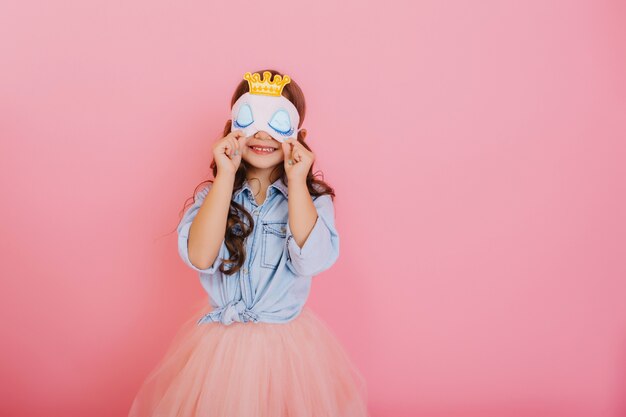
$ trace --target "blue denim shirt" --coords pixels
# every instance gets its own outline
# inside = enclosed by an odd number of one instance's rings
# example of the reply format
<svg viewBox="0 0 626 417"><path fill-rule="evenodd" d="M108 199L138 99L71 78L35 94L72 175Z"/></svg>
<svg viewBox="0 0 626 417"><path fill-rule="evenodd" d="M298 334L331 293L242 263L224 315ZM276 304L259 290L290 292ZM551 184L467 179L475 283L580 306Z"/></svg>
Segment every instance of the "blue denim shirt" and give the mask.
<svg viewBox="0 0 626 417"><path fill-rule="evenodd" d="M298 246L291 232L288 220L288 187L280 178L269 186L265 201L259 206L255 200L248 181L233 195L233 199L240 204L253 216L255 223L254 231L245 239L246 257L240 270L232 275L225 275L218 270L223 258L229 259L229 252L223 239L217 258L208 269L198 269L189 261L188 240L190 227L212 184L197 193L195 203L187 209L178 227L178 248L180 256L189 267L198 272L202 286L208 294L213 310L198 320L197 325L208 322L219 322L228 325L234 322L258 322L283 323L292 320L300 313L309 294L312 277L330 268L339 257L339 237L335 226L334 207L330 195L313 196L313 201L318 213L316 223L302 246Z"/></svg>

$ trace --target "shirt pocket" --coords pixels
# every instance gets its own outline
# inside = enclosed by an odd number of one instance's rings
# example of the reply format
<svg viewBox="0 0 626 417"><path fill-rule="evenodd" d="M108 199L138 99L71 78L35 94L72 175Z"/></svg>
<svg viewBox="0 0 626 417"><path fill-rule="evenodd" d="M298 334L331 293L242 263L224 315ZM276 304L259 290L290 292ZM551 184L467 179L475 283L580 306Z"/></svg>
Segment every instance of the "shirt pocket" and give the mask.
<svg viewBox="0 0 626 417"><path fill-rule="evenodd" d="M277 268L285 249L286 230L287 222L281 221L272 221L270 222L263 222L262 224L263 232L262 230L261 266L270 269L277 269Z"/></svg>

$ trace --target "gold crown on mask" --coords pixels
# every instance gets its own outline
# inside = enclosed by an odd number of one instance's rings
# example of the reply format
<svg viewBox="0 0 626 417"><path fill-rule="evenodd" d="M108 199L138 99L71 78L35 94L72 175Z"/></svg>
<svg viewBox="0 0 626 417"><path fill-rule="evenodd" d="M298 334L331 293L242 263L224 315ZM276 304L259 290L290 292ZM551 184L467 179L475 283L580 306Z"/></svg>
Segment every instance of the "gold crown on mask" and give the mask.
<svg viewBox="0 0 626 417"><path fill-rule="evenodd" d="M250 72L246 72L243 78L248 81L249 89L251 94L274 96L281 96L283 88L291 81L290 77L287 75L281 76L277 74L274 77L273 81L270 80L272 74L268 71L263 71L263 80L260 79L260 75L257 73L251 74Z"/></svg>

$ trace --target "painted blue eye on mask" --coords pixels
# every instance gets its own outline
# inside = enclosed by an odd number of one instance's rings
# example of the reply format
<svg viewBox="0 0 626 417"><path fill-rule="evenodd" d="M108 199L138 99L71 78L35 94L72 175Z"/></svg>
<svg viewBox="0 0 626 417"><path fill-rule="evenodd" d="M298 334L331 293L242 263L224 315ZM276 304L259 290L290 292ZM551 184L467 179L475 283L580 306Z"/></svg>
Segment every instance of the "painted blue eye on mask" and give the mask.
<svg viewBox="0 0 626 417"><path fill-rule="evenodd" d="M250 106L247 104L243 104L240 108L236 119L235 120L235 124L237 128L244 128L252 124L254 120Z"/></svg>
<svg viewBox="0 0 626 417"><path fill-rule="evenodd" d="M271 127L279 133L283 135L289 136L293 133L293 129L291 125L289 114L286 110L282 109L278 109L274 114L268 124Z"/></svg>

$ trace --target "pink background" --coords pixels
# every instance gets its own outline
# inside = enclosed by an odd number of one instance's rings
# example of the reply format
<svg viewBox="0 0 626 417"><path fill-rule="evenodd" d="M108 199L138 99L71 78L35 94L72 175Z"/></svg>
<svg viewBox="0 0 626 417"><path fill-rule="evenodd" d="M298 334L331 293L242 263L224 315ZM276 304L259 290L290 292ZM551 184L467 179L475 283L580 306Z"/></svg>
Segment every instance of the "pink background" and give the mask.
<svg viewBox="0 0 626 417"><path fill-rule="evenodd" d="M231 94L244 72L273 67L290 75L301 85L309 103L304 127L325 179L336 188L337 225L342 237L341 257L332 269L314 278L309 305L335 332L368 380L372 416L454 416L581 417L626 415L626 145L626 37L623 1L442 1L364 3L359 1L255 2L77 1L4 1L0 6L0 135L2 320L0 414L4 416L124 416L140 383L163 353L180 324L205 297L196 275L178 259L175 230L180 209L197 184L210 175L211 146L227 121Z"/></svg>

